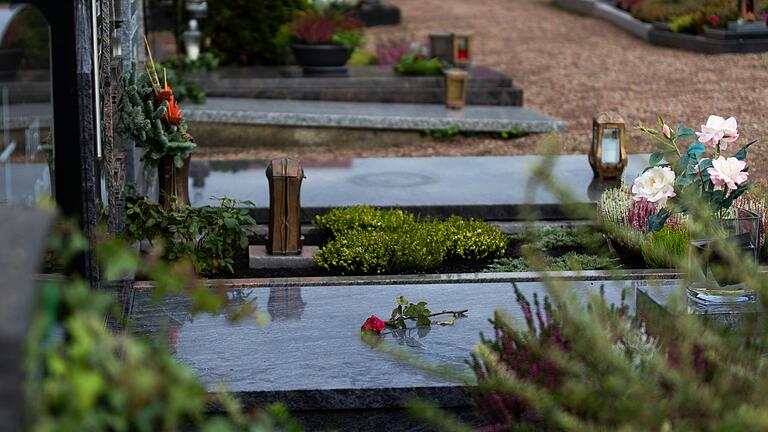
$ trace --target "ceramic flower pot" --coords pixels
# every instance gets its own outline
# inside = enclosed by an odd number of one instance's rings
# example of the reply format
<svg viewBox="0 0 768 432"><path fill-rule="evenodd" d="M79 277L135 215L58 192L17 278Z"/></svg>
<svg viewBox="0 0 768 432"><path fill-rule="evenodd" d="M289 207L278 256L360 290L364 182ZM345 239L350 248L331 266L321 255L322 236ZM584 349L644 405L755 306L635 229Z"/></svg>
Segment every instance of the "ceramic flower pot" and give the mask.
<svg viewBox="0 0 768 432"><path fill-rule="evenodd" d="M160 160L157 167L159 184L159 203L166 209L171 209L175 205L176 207L190 205L188 186L191 156L186 157L181 168L176 167L173 160L173 156L163 156Z"/></svg>
<svg viewBox="0 0 768 432"><path fill-rule="evenodd" d="M292 51L297 62L303 69L304 76L346 76L348 71L345 65L349 59L352 53L350 49L340 45L328 44L319 44L315 45L294 43L292 46Z"/></svg>
<svg viewBox="0 0 768 432"><path fill-rule="evenodd" d="M688 289L688 298L696 309L712 312L731 307L735 304L756 302L756 294L745 285L743 276L733 265L733 257L729 258L730 254L736 253L739 261L748 263L756 266L759 258L760 218L756 213L742 209L736 209L734 217L722 219L718 223L717 233L708 238L691 240L690 245L691 274Z"/></svg>

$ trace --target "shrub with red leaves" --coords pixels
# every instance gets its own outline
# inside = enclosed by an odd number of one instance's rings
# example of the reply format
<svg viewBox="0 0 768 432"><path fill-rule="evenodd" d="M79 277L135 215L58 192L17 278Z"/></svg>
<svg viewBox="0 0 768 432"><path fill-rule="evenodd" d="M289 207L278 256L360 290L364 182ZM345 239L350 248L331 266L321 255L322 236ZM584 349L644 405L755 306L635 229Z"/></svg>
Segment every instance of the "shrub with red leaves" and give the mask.
<svg viewBox="0 0 768 432"><path fill-rule="evenodd" d="M324 13L316 11L307 11L295 15L292 24L292 36L298 42L309 44L330 44L335 33L344 31L357 30L362 29L362 23L356 18L336 12L328 13Z"/></svg>

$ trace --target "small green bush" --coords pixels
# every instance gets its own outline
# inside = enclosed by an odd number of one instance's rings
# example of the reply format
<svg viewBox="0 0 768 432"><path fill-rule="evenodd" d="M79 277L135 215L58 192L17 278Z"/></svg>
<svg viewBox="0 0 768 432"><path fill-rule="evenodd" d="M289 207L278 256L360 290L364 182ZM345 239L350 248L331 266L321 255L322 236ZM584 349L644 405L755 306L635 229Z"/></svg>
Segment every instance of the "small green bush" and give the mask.
<svg viewBox="0 0 768 432"><path fill-rule="evenodd" d="M509 240L499 229L479 220L467 220L454 216L444 222L438 223L442 242L446 244L448 258L455 258L480 261L492 257L496 257L504 254Z"/></svg>
<svg viewBox="0 0 768 432"><path fill-rule="evenodd" d="M373 274L415 272L421 272L438 267L443 261L446 249L444 244L435 240L432 227L424 224L413 224L409 230L393 231L369 230L354 230L346 232L328 243L318 252L315 261L319 267L345 274Z"/></svg>
<svg viewBox="0 0 768 432"><path fill-rule="evenodd" d="M315 217L315 224L321 229L333 236L339 236L347 231L359 229L364 230L372 230L393 231L401 229L403 225L408 225L413 224L415 220L413 216L399 209L381 210L365 206L355 206L351 207L337 208L324 215L319 215Z"/></svg>
<svg viewBox="0 0 768 432"><path fill-rule="evenodd" d="M361 48L356 48L353 52L347 64L349 66L362 66L373 65L378 64L378 60L377 55L365 49Z"/></svg>
<svg viewBox="0 0 768 432"><path fill-rule="evenodd" d="M646 241L642 243L641 250L644 260L649 268L664 268L677 267L676 261L687 254L689 245L689 234L687 230L683 228L672 228L666 225L662 230L651 233ZM660 250L666 251L664 253L655 253Z"/></svg>
<svg viewBox="0 0 768 432"><path fill-rule="evenodd" d="M597 255L585 254L574 252L569 252L561 256L546 258L546 271L579 271L609 269L615 266L615 260ZM526 259L522 257L510 258L499 259L485 269L484 272L527 272L534 271L528 263Z"/></svg>
<svg viewBox="0 0 768 432"><path fill-rule="evenodd" d="M498 229L479 221L452 217L445 221L416 221L413 216L399 209L381 210L365 207L337 208L325 215L316 217L315 224L331 234L332 238L318 253L315 260L319 267L344 274L369 274L423 272L440 266L446 259L481 260L499 257L505 252L508 240Z"/></svg>

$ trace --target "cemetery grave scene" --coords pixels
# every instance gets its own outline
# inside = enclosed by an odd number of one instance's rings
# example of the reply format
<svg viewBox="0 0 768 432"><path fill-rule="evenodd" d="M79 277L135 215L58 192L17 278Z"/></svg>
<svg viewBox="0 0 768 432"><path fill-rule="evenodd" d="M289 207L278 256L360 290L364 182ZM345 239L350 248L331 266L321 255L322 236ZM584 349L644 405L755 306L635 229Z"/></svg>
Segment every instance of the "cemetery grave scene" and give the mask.
<svg viewBox="0 0 768 432"><path fill-rule="evenodd" d="M0 213L3 217L0 291L0 431L277 431L763 430L768 422L766 367L768 284L768 203L762 78L768 74L768 3L761 0L252 0L36 0L0 2Z"/></svg>

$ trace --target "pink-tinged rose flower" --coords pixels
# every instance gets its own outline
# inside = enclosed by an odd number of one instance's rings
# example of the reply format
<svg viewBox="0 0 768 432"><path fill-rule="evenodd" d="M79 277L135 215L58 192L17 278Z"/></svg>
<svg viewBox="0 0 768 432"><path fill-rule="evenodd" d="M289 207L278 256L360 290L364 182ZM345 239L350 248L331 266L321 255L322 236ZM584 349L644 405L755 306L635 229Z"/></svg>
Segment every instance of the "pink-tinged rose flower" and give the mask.
<svg viewBox="0 0 768 432"><path fill-rule="evenodd" d="M701 125L701 132L697 132L698 141L704 144L715 148L719 142L721 150L726 150L728 145L738 139L739 136L737 126L737 120L733 117L729 117L727 120L715 115L710 115L706 125Z"/></svg>
<svg viewBox="0 0 768 432"><path fill-rule="evenodd" d="M728 187L729 191L737 189L738 186L748 181L749 173L743 170L746 168L746 162L733 157L726 158L721 156L711 162L713 166L707 169L716 190L722 190L724 186Z"/></svg>
<svg viewBox="0 0 768 432"><path fill-rule="evenodd" d="M718 24L720 20L719 16L715 15L711 15L709 18L710 23L714 26L718 25Z"/></svg>
<svg viewBox="0 0 768 432"><path fill-rule="evenodd" d="M378 334L385 329L385 323L373 314L365 321L361 328L362 331L369 332L374 334Z"/></svg>
<svg viewBox="0 0 768 432"><path fill-rule="evenodd" d="M674 191L675 173L668 167L654 167L644 172L640 177L635 179L632 188L633 197L636 202L644 199L659 206L664 206L669 198L676 196Z"/></svg>
<svg viewBox="0 0 768 432"><path fill-rule="evenodd" d="M670 127L666 124L663 124L662 132L665 137L669 139L671 138L671 131Z"/></svg>

